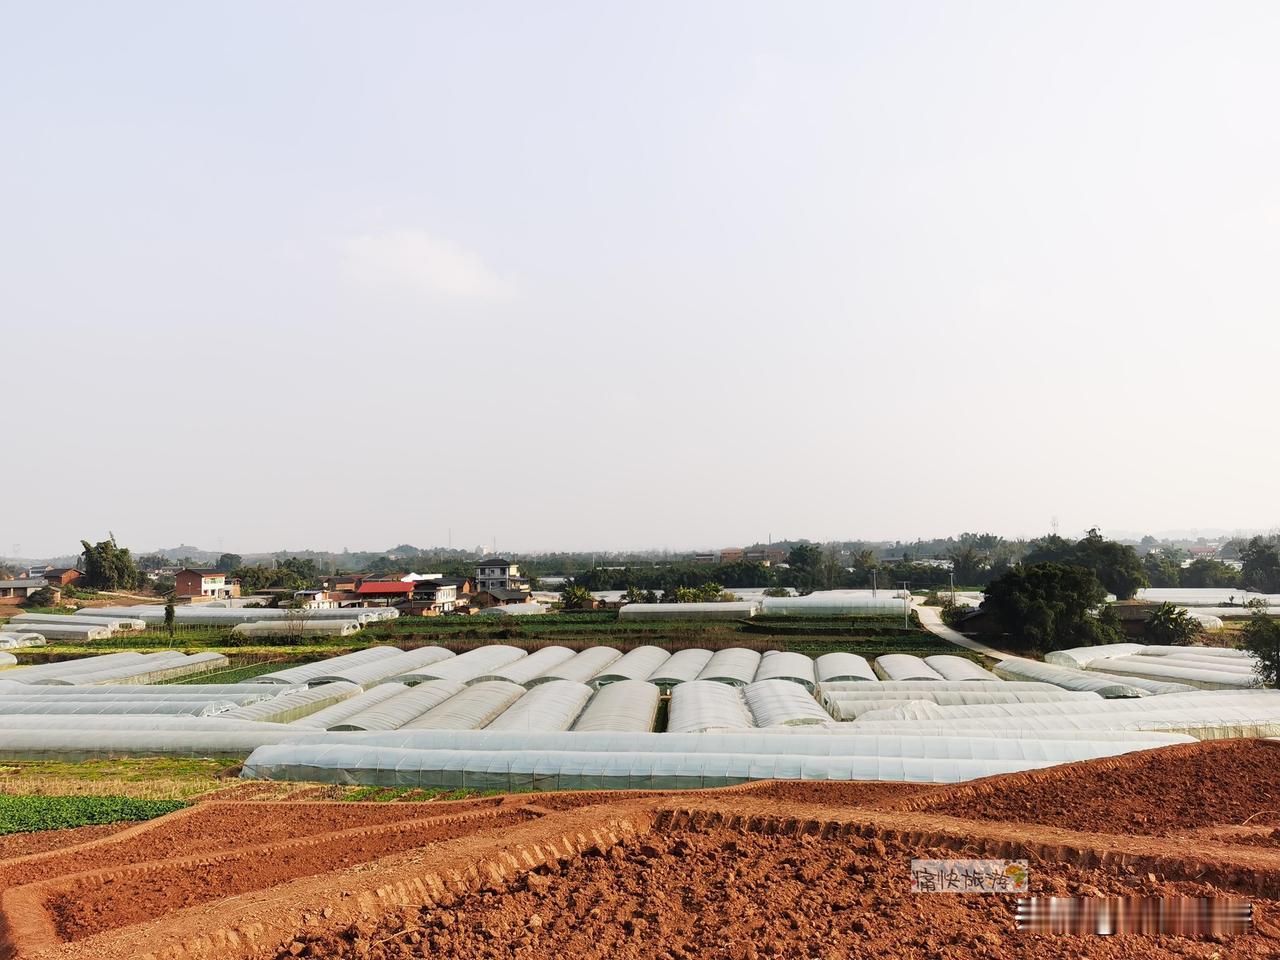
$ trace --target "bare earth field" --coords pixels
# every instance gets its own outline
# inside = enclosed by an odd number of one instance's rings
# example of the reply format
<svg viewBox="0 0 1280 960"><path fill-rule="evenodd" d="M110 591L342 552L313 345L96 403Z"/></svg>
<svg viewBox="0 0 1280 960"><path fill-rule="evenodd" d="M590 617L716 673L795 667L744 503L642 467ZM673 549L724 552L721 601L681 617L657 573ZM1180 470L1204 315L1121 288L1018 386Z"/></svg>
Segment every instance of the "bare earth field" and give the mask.
<svg viewBox="0 0 1280 960"><path fill-rule="evenodd" d="M178 812L146 823L7 837L0 844L0 958L361 958L793 958L1256 958L1280 956L1280 842L1276 838L1280 743L1222 740L949 786L866 783L768 783L699 792L536 794L442 802L348 803L323 800L327 788L279 789L244 783ZM1030 935L1015 929L1013 896L910 893L909 868L914 857L1024 857L1030 861L1032 896L1233 896L1255 903L1256 930L1250 935L1214 938Z"/></svg>

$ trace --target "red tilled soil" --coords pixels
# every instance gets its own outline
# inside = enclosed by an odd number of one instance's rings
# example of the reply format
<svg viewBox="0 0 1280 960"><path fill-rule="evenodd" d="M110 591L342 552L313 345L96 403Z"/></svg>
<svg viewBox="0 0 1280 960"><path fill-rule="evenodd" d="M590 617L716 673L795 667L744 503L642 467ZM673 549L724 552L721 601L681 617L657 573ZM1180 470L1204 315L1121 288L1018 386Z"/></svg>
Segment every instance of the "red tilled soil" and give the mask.
<svg viewBox="0 0 1280 960"><path fill-rule="evenodd" d="M463 820L394 823L364 831L352 831L318 843L296 844L283 848L242 846L214 860L193 864L170 860L140 874L113 877L101 884L90 881L52 899L48 905L61 937L73 941L98 932L146 920L166 912L281 884L293 879L334 871L396 853L481 832L499 831L504 827L529 819L533 814L515 807L510 811ZM198 847L187 847L182 855L196 858L206 853ZM344 808L326 807L320 820L340 811L346 813ZM397 813L391 806L352 807ZM402 811L413 811L414 805L406 805Z"/></svg>
<svg viewBox="0 0 1280 960"><path fill-rule="evenodd" d="M1034 774L1015 774L939 790L938 797L915 809L967 818L1049 825L1077 831L1164 836L1194 828L1224 825L1280 825L1280 744L1262 740L1225 740L1175 746L1113 758L1054 767Z"/></svg>
<svg viewBox="0 0 1280 960"><path fill-rule="evenodd" d="M836 807L874 809L895 809L908 799L918 799L944 788L931 784L923 784L888 782L824 782L774 781L747 788L741 791L755 799L777 800L781 803L802 803Z"/></svg>
<svg viewBox="0 0 1280 960"><path fill-rule="evenodd" d="M265 844L340 830L391 824L401 821L439 816L447 812L426 804L358 804L265 803L248 805L203 804L182 815L152 821L137 837L84 849L69 849L65 852L18 864L0 863L0 889L63 875L141 862L205 855L252 845ZM113 833L139 824L115 824ZM498 802L498 798L482 802L489 804ZM23 856L14 852L7 857Z"/></svg>
<svg viewBox="0 0 1280 960"><path fill-rule="evenodd" d="M0 836L0 861L59 849L107 837L137 824L125 822L121 823L88 826L69 829L10 834Z"/></svg>
<svg viewBox="0 0 1280 960"><path fill-rule="evenodd" d="M912 857L943 858L956 854L852 836L834 840L713 829L641 837L597 855L579 856L523 876L506 888L443 898L442 902L371 923L358 923L336 931L301 935L267 956L286 960L294 956L370 960L401 958L571 958L587 960L658 958L665 960L754 960L758 958L991 958L995 960L1106 958L1215 958L1224 956L1218 943L1178 938L1032 936L1015 931L1013 896L910 893L909 867ZM1119 873L1055 865L1032 867L1032 890L1037 895L1132 895L1156 891L1169 896L1215 895L1214 889L1190 883L1160 884ZM1280 943L1256 934L1230 939L1230 957L1276 957Z"/></svg>

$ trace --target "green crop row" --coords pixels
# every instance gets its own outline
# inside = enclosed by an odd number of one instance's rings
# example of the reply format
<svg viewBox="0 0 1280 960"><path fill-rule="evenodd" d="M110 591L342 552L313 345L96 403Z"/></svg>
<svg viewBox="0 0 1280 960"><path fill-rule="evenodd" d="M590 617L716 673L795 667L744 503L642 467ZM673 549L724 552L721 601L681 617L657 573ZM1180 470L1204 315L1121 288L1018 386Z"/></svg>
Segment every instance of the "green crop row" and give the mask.
<svg viewBox="0 0 1280 960"><path fill-rule="evenodd" d="M181 808L186 805L180 800L140 800L117 796L14 796L0 795L0 835L13 833L63 829L85 826L151 819Z"/></svg>

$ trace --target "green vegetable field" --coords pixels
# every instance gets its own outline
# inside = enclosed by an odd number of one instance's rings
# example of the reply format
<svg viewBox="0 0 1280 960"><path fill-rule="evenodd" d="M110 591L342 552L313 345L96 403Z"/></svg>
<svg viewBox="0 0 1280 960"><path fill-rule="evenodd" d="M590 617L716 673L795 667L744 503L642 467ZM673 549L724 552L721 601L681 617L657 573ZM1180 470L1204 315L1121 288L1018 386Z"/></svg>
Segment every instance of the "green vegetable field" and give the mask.
<svg viewBox="0 0 1280 960"><path fill-rule="evenodd" d="M13 833L63 829L84 826L144 820L167 814L186 805L181 801L167 800L141 800L115 796L14 796L0 795L0 835Z"/></svg>

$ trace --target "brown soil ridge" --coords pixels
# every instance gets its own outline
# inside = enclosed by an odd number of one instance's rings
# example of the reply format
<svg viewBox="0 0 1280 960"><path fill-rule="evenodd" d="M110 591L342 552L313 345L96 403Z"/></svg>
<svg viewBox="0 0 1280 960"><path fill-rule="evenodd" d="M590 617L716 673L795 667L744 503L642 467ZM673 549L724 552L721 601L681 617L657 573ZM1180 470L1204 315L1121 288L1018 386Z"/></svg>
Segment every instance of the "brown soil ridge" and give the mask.
<svg viewBox="0 0 1280 960"><path fill-rule="evenodd" d="M1045 824L1106 833L1166 833L1198 827L1237 825L1246 822L1280 825L1280 743L1258 739L1233 739L1167 746L1153 750L976 780L935 790L904 801L899 809L950 814L973 819Z"/></svg>

